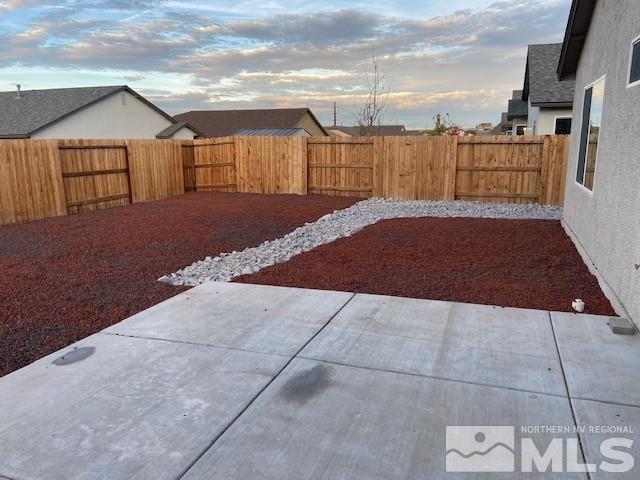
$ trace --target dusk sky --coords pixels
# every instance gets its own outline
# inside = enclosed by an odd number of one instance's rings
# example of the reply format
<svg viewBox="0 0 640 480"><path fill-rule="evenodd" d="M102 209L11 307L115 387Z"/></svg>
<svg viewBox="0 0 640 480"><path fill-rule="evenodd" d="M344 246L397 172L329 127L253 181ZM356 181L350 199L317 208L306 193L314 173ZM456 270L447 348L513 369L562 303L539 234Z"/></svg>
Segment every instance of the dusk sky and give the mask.
<svg viewBox="0 0 640 480"><path fill-rule="evenodd" d="M281 2L276 0L174 1L82 0L53 2L36 0L0 0L0 91L13 90L18 82L25 89L127 84L173 115L187 110L309 106L324 124L331 124L333 100L338 103L338 124L353 125L354 102L363 91L364 72L369 68L372 50L389 80L391 93L385 123L403 123L409 128L430 128L435 112L449 112L454 120L468 127L486 121L497 123L512 90L522 87L527 43L561 43L571 0L517 0L500 2L481 0L342 1L338 0Z"/></svg>

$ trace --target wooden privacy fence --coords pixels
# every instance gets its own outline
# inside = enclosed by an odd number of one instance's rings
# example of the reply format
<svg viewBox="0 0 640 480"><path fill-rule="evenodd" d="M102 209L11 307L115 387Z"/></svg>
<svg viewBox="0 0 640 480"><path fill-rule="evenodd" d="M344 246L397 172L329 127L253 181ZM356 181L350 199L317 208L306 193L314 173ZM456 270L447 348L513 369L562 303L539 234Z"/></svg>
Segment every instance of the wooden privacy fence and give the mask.
<svg viewBox="0 0 640 480"><path fill-rule="evenodd" d="M182 140L0 140L0 225L19 223L42 218L159 199L184 192Z"/></svg>
<svg viewBox="0 0 640 480"><path fill-rule="evenodd" d="M569 142L567 136L485 137L361 137L341 138L319 137L230 137L194 140L0 140L0 225L23 222L40 218L159 199L189 191L214 191L268 193L318 194L406 199L450 200L456 199L524 203L562 204Z"/></svg>

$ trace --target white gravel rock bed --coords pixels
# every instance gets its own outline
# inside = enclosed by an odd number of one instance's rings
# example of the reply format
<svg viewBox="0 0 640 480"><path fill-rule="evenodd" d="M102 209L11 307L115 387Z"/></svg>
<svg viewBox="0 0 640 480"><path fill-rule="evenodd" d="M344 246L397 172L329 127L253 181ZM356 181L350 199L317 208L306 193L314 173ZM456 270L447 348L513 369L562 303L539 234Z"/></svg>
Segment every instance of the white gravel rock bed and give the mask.
<svg viewBox="0 0 640 480"><path fill-rule="evenodd" d="M253 273L272 265L284 262L301 253L343 237L347 237L370 225L382 220L396 218L437 217L459 217L525 219L561 219L562 207L533 204L500 204L457 201L453 202L435 201L404 201L373 198L361 201L345 209L335 211L320 218L316 222L307 223L282 237L238 252L223 253L215 257L208 257L176 272L162 277L158 280L174 285L194 286L207 281L228 281L240 275Z"/></svg>

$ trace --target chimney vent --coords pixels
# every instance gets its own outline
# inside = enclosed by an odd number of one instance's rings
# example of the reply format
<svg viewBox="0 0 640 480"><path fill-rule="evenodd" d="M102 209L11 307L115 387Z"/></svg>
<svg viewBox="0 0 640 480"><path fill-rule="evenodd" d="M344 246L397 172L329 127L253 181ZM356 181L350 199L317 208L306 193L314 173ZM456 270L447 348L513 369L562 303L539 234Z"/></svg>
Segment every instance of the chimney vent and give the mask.
<svg viewBox="0 0 640 480"><path fill-rule="evenodd" d="M17 98L21 98L21 86L20 84L16 84L17 92Z"/></svg>

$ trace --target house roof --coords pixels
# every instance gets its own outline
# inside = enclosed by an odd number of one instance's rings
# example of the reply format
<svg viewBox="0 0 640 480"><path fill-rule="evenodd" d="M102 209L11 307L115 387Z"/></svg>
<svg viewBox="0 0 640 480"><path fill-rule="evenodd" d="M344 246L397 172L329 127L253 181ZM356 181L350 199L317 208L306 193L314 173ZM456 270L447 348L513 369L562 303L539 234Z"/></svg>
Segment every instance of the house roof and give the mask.
<svg viewBox="0 0 640 480"><path fill-rule="evenodd" d="M562 48L561 42L554 44L537 44L529 45L528 50L522 99L526 101L530 99L532 106L557 105L572 106L574 95L575 81L571 80L559 81L556 71Z"/></svg>
<svg viewBox="0 0 640 480"><path fill-rule="evenodd" d="M186 112L175 116L176 120L189 122L201 131L208 137L232 136L242 129L271 128L296 128L299 122L305 115L309 114L323 132L328 135L309 108L291 108L289 109L264 109L242 110L211 110Z"/></svg>
<svg viewBox="0 0 640 480"><path fill-rule="evenodd" d="M405 136L422 136L426 134L426 130L405 130L404 133Z"/></svg>
<svg viewBox="0 0 640 480"><path fill-rule="evenodd" d="M234 133L234 135L243 136L276 136L281 137L290 136L300 136L309 137L311 136L309 132L303 128L254 128L252 129L242 129Z"/></svg>
<svg viewBox="0 0 640 480"><path fill-rule="evenodd" d="M508 116L507 112L502 112L500 122L490 131L489 135L503 135L506 131L511 129L511 124L508 120Z"/></svg>
<svg viewBox="0 0 640 480"><path fill-rule="evenodd" d="M589 29L595 6L597 0L573 0L571 7L561 51L557 68L557 74L560 79L567 79L574 78L587 34Z"/></svg>
<svg viewBox="0 0 640 480"><path fill-rule="evenodd" d="M523 90L514 90L512 93L512 99L510 99L508 103L508 107L507 116L508 120L512 120L515 118L528 118L528 103L522 99Z"/></svg>
<svg viewBox="0 0 640 480"><path fill-rule="evenodd" d="M404 125L380 125L372 128L376 135L387 136L401 136L406 134L406 130ZM325 126L325 129L330 130L338 130L352 136L361 136L363 128L366 129L366 127L354 126Z"/></svg>
<svg viewBox="0 0 640 480"><path fill-rule="evenodd" d="M37 131L58 121L109 96L121 91L126 91L145 103L173 123L173 118L127 86L100 86L98 87L87 87L21 91L19 96L17 91L0 92L0 138L27 138Z"/></svg>
<svg viewBox="0 0 640 480"><path fill-rule="evenodd" d="M203 137L203 134L190 124L186 122L178 122L169 126L157 134L156 137L158 139L168 139L172 138L177 132L183 128L187 128L191 130L195 134L199 137Z"/></svg>

